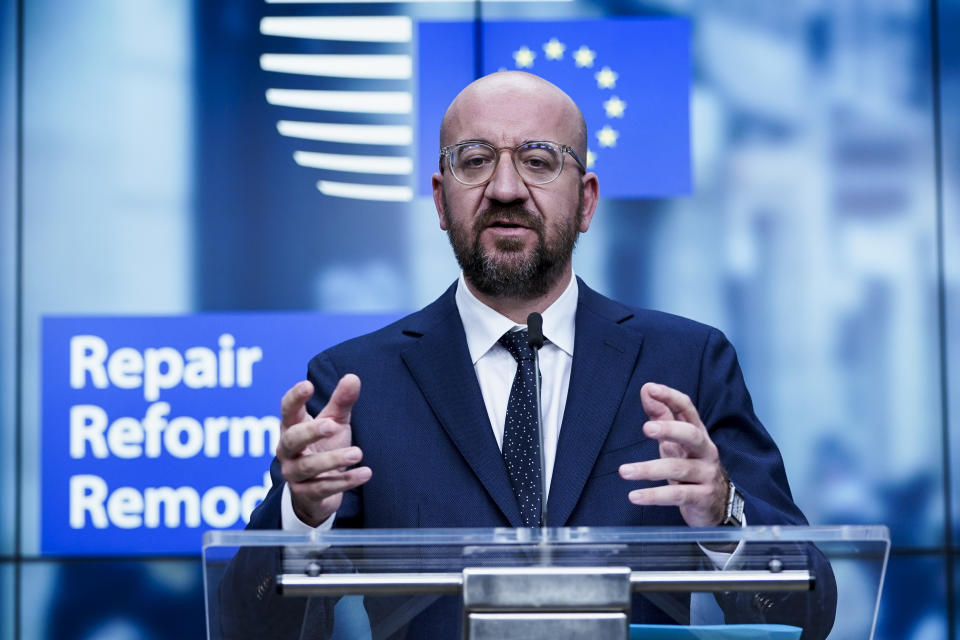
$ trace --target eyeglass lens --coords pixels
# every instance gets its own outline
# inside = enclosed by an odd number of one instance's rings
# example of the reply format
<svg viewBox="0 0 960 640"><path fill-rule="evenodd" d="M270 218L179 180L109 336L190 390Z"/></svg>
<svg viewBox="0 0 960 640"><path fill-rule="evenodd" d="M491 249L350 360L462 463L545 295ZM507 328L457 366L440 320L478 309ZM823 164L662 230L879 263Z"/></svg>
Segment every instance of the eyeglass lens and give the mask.
<svg viewBox="0 0 960 640"><path fill-rule="evenodd" d="M554 180L559 174L562 168L563 154L561 150L553 145L541 141L518 146L513 152L513 162L523 180L533 184L542 184ZM470 143L454 147L450 156L450 163L455 176L466 184L478 184L489 180L494 173L498 158L498 151L489 145L480 143Z"/></svg>

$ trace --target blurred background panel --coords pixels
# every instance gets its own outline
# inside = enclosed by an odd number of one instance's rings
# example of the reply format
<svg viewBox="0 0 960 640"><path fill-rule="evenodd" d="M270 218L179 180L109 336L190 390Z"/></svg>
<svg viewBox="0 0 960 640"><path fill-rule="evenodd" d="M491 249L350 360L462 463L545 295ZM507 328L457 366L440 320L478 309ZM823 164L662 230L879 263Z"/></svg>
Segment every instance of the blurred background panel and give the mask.
<svg viewBox="0 0 960 640"><path fill-rule="evenodd" d="M174 638L189 640L206 638L203 603L202 572L198 562L191 560L101 561L71 560L59 562L33 561L23 565L19 588L21 601L26 603L21 613L21 631L18 637L56 640L163 640Z"/></svg>
<svg viewBox="0 0 960 640"><path fill-rule="evenodd" d="M190 196L193 185L191 142L193 124L190 82L192 71L192 3L161 0L132 3L102 0L88 4L43 0L22 4L24 29L23 155L21 159L23 215L21 344L25 354L21 371L23 425L40 425L39 361L40 317L49 314L170 314L191 311L193 269ZM37 553L39 517L38 493L40 429L22 428L24 501L21 519L24 553Z"/></svg>
<svg viewBox="0 0 960 640"><path fill-rule="evenodd" d="M953 556L953 576L954 580L953 587L953 600L950 604L952 613L952 638L956 638L960 637L960 617L956 613L960 611L960 559L956 559L956 553Z"/></svg>
<svg viewBox="0 0 960 640"><path fill-rule="evenodd" d="M613 2L281 4L177 0L32 1L3 3L0 16L0 555L15 563L3 565L3 614L20 605L21 638L61 638L70 619L77 637L202 637L198 560L48 561L39 555L40 387L40 318L50 314L178 314L211 310L395 311L420 307L450 285L457 271L429 198L417 196L411 172L365 174L316 166L318 154L415 157L417 136L361 144L292 134L288 122L386 126L415 130L419 80L411 74L377 79L286 73L264 69L263 54L387 54L416 63L418 22L682 17L689 20L691 36L690 114L693 194L679 198L605 199L575 258L575 268L595 289L626 302L681 314L722 328L736 346L758 413L781 447L796 499L813 523L883 523L891 527L895 548L882 604L880 639L897 640L957 638L958 545L960 541L960 205L960 5L957 1L812 2ZM345 40L277 34L264 19L334 15L399 18L381 39ZM375 86L412 102L384 113L304 107L277 96L276 90L368 90ZM77 609L67 594L106 575L116 582L119 607L109 597ZM327 195L344 184L387 188L373 200ZM467 73L483 53L472 40L450 44ZM17 68L23 72L22 129L17 130ZM17 23L23 18L23 56L18 58ZM622 60L610 64L656 64L657 60Z"/></svg>
<svg viewBox="0 0 960 640"><path fill-rule="evenodd" d="M939 61L942 123L940 137L944 179L942 188L944 285L945 303L945 326L946 394L949 419L949 437L952 466L952 530L954 548L960 543L960 471L960 405L960 324L957 320L960 316L960 42L955 36L960 28L960 2L943 2L940 20L942 54Z"/></svg>
<svg viewBox="0 0 960 640"><path fill-rule="evenodd" d="M3 3L0 7L0 355L0 453L0 557L10 556L14 553L17 525L17 431L16 427L17 391L17 296L19 252L18 246L17 187L18 174L17 165L17 71L18 65L17 8L15 3Z"/></svg>
<svg viewBox="0 0 960 640"><path fill-rule="evenodd" d="M631 221L642 244L640 264L618 268L620 296L630 284L650 293L633 301L704 320L725 330L737 347L758 412L782 449L797 499L813 522L872 521L891 523L897 545L939 544L944 518L937 291L936 222L928 4L919 2L864 5L792 3L775 12L761 2L706 5L694 18L695 81L692 114L696 185L694 197L663 202L654 216ZM905 521L892 516L902 507L911 510ZM624 206L621 220L637 214ZM635 228L656 219L656 226Z"/></svg>
<svg viewBox="0 0 960 640"><path fill-rule="evenodd" d="M17 617L15 610L16 602L14 595L16 591L16 579L15 575L16 567L14 563L9 561L0 561L0 640L11 640L17 637L15 633Z"/></svg>
<svg viewBox="0 0 960 640"><path fill-rule="evenodd" d="M951 638L955 637L949 628L949 601L947 595L950 590L946 581L947 572L942 555L903 553L894 552L889 559L883 594L881 600L876 635L877 640L892 640L899 638L914 640ZM843 638L842 630L836 628L829 638Z"/></svg>

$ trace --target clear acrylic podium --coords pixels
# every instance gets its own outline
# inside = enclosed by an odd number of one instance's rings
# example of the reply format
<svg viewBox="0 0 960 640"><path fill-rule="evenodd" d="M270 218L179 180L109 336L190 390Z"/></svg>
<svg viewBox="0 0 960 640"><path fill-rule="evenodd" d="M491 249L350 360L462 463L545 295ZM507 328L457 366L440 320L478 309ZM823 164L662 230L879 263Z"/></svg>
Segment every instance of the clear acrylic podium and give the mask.
<svg viewBox="0 0 960 640"><path fill-rule="evenodd" d="M468 638L472 640L519 638L561 640L568 638L716 639L777 640L800 637L839 640L870 640L873 636L890 543L886 526L837 526L833 527L758 527L705 529L627 528L340 530L304 535L275 531L207 532L203 548L208 636L212 640L250 638Z"/></svg>

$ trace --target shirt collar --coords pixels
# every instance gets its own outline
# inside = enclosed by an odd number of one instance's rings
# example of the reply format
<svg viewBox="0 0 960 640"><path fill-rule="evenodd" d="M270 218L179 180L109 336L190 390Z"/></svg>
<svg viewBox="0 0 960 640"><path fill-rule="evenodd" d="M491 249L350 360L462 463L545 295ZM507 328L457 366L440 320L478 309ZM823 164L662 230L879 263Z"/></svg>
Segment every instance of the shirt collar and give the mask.
<svg viewBox="0 0 960 640"><path fill-rule="evenodd" d="M470 291L461 272L455 296L455 300L465 330L467 343L473 365L493 346L504 333L519 325L483 303ZM545 338L572 357L573 353L575 329L575 318L578 299L577 277L572 276L567 287L559 297L543 314L543 328Z"/></svg>

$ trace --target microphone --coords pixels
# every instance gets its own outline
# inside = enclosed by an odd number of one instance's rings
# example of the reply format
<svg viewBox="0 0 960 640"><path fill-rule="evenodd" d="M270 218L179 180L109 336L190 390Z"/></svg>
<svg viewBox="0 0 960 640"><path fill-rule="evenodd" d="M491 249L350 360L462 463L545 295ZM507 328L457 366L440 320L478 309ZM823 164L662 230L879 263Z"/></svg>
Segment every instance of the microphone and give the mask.
<svg viewBox="0 0 960 640"><path fill-rule="evenodd" d="M542 347L545 341L542 328L543 322L541 314L534 312L529 314L527 321L528 332L527 339L529 346L536 352Z"/></svg>
<svg viewBox="0 0 960 640"><path fill-rule="evenodd" d="M539 351L545 341L543 333L543 320L540 313L533 312L528 315L527 322L527 341L534 353L535 371L535 385L537 428L540 457L541 511L541 528L546 527L547 519L547 481L546 474L543 420L541 404L541 388Z"/></svg>

